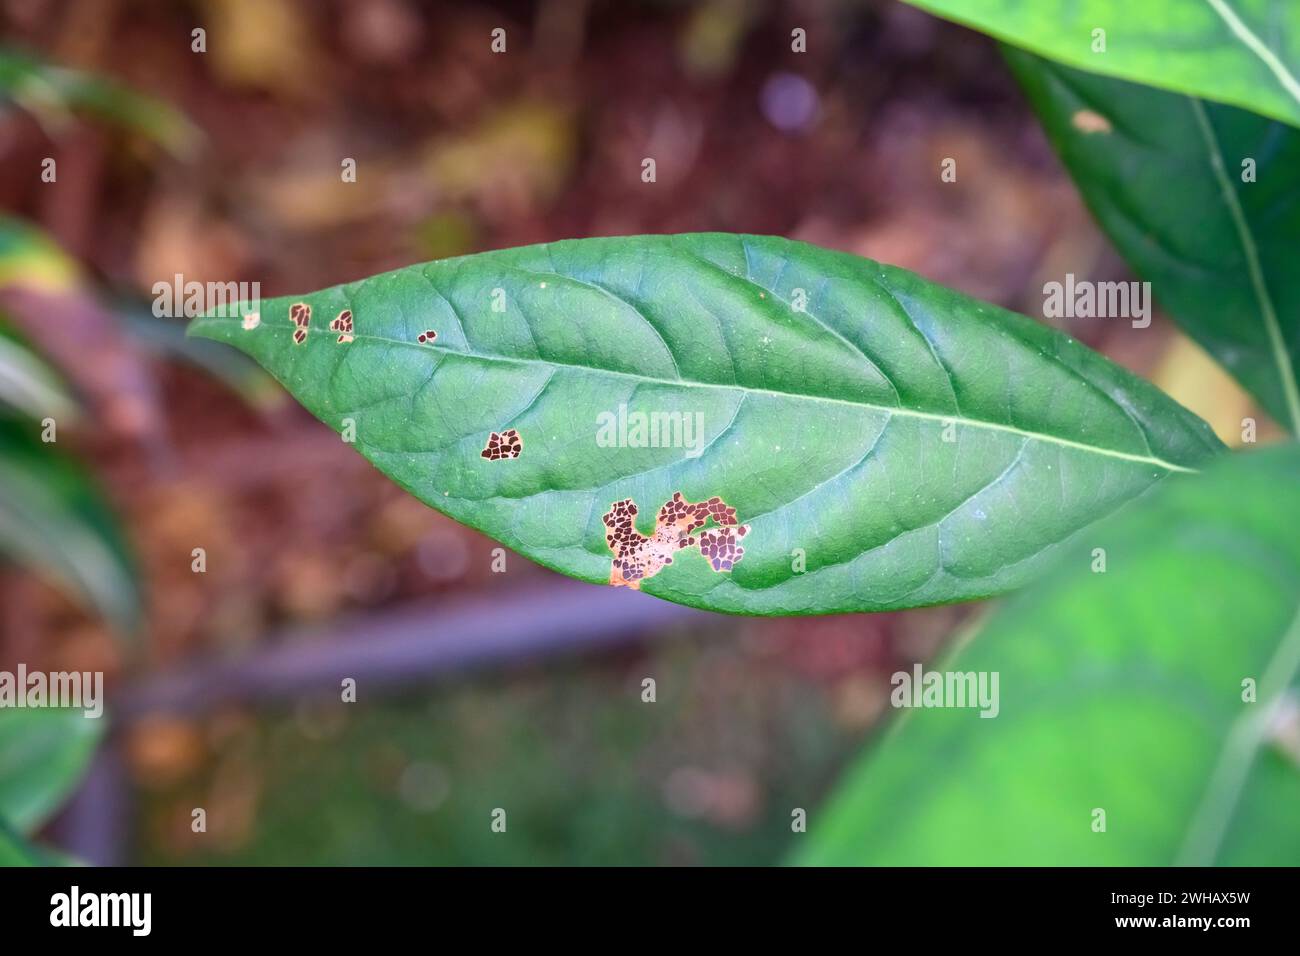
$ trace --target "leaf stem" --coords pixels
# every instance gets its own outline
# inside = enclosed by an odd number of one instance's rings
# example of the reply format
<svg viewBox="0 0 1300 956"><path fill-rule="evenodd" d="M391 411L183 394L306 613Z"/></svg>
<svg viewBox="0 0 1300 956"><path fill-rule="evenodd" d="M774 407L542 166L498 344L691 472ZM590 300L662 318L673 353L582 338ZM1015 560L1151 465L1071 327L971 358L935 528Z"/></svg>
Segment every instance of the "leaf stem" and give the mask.
<svg viewBox="0 0 1300 956"><path fill-rule="evenodd" d="M1224 746L1203 799L1190 827L1176 865L1205 866L1212 865L1217 855L1246 781L1277 704L1300 668L1300 607L1296 612L1275 653L1267 665L1259 683L1259 705L1237 719L1226 738Z"/></svg>
<svg viewBox="0 0 1300 956"><path fill-rule="evenodd" d="M1210 163L1236 228L1270 345L1273 351L1291 423L1291 430L1300 436L1300 389L1272 299L1266 284L1253 235L1247 222L1236 192L1228 178L1220 146L1200 100L1189 96L1191 107L1209 152Z"/></svg>

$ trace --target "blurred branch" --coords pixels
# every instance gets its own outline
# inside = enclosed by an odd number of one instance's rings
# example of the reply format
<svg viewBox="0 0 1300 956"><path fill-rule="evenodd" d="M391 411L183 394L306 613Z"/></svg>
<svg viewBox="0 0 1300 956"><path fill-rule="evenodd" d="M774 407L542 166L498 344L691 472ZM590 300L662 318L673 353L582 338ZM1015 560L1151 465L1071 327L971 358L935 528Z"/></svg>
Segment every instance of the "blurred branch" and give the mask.
<svg viewBox="0 0 1300 956"><path fill-rule="evenodd" d="M193 713L228 702L292 697L310 691L338 693L344 678L357 680L358 696L370 694L377 685L386 689L425 683L457 670L619 645L678 621L699 620L713 616L631 591L565 582L534 590L472 600L419 602L388 612L353 618L328 627L271 636L264 649L232 661L200 661L126 689L110 705L117 721L129 721L157 711Z"/></svg>

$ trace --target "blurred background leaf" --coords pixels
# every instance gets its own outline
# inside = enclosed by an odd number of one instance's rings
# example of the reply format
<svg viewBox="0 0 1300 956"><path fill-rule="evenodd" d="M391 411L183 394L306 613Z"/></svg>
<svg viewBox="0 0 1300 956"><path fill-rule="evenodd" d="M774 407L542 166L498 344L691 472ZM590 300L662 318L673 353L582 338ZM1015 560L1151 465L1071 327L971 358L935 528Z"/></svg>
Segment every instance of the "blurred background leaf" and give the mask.
<svg viewBox="0 0 1300 956"><path fill-rule="evenodd" d="M47 861L40 852L0 819L0 867L31 866L46 865Z"/></svg>
<svg viewBox="0 0 1300 956"><path fill-rule="evenodd" d="M29 344L4 314L0 314L0 412L6 405L14 414L0 415L0 552L53 577L104 615L122 634L134 633L141 621L140 595L133 564L115 515L88 471L54 446L37 438L50 418L56 430L76 425L84 413L60 376ZM56 303L74 295L83 282L79 267L41 230L12 216L0 216L0 290L19 289L19 296L5 300L21 309L33 296L42 303ZM41 323L57 332L64 319L58 308L40 308Z"/></svg>
<svg viewBox="0 0 1300 956"><path fill-rule="evenodd" d="M78 70L52 65L35 55L16 49L0 49L0 96L16 104L34 115L49 132L56 132L67 124L73 115L82 114L140 133L178 156L189 156L201 140L201 133L182 113L157 98L139 93L109 78Z"/></svg>
<svg viewBox="0 0 1300 956"><path fill-rule="evenodd" d="M226 386L251 407L266 410L280 406L287 401L287 394L272 377L247 356L216 343L187 336L183 321L157 316L139 303L123 302L117 305L116 314L124 330L130 334L144 350L164 359L179 361L199 370Z"/></svg>
<svg viewBox="0 0 1300 956"><path fill-rule="evenodd" d="M972 709L921 709L905 714L877 747L848 772L796 860L808 864L932 865L1294 865L1300 850L1300 713L1295 684L1300 658L1300 483L1300 446L1288 445L1230 457L1200 476L1170 482L1098 526L1042 585L1013 597L941 669L1000 673L1001 711L987 720ZM1107 571L1094 574L1095 548L1104 548ZM1246 679L1257 684L1258 703L1244 702ZM1093 832L1094 812L1105 813L1105 832Z"/></svg>
<svg viewBox="0 0 1300 956"><path fill-rule="evenodd" d="M285 396L277 384L249 358L215 344L186 337L183 320L157 316L141 299L119 295L102 304L92 283L78 264L42 229L17 217L0 215L0 289L10 307L36 331L45 331L73 372L89 376L88 391L96 392L94 373L72 360L88 342L114 337L120 329L140 348L112 365L136 367L134 378L144 377L138 352L147 352L165 360L178 360L202 371L230 388L251 406L266 409L278 405ZM11 406L27 397L26 411L34 417L70 418L79 411L61 383L61 376L23 346L6 315L0 311L0 402L12 391ZM109 403L121 403L132 390L115 381ZM98 333L93 340L86 333L91 328Z"/></svg>
<svg viewBox="0 0 1300 956"><path fill-rule="evenodd" d="M0 817L20 832L30 834L47 821L69 796L84 773L103 734L105 718L87 718L82 710L46 707L21 709L7 707L0 711Z"/></svg>
<svg viewBox="0 0 1300 956"><path fill-rule="evenodd" d="M1133 2L1126 0L964 0L906 0L916 6L1070 66L1242 107L1300 126L1300 4L1278 4L1272 0L1205 0L1201 2ZM1097 30L1104 34L1102 47L1095 47Z"/></svg>
<svg viewBox="0 0 1300 956"><path fill-rule="evenodd" d="M133 565L116 518L94 479L81 466L38 439L38 423L0 419L0 551L54 578L98 610L123 634L135 633L141 621L140 594Z"/></svg>
<svg viewBox="0 0 1300 956"><path fill-rule="evenodd" d="M75 259L69 256L41 229L15 216L0 214L0 287L20 286L52 293L62 293L74 288L81 280L81 270Z"/></svg>
<svg viewBox="0 0 1300 956"><path fill-rule="evenodd" d="M21 339L4 314L0 312L0 410L5 406L34 420L51 417L61 421L73 421L80 415L80 409L60 376Z"/></svg>

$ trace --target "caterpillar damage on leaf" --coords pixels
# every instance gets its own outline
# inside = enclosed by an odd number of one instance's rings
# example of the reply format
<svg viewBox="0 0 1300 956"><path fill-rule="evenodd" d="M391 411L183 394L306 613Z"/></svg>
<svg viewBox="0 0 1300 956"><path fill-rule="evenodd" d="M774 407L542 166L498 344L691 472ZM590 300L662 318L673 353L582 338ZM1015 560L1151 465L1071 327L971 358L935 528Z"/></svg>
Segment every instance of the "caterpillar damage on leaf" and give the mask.
<svg viewBox="0 0 1300 956"><path fill-rule="evenodd" d="M742 559L745 551L737 542L749 532L749 526L736 524L736 511L716 496L701 502L688 502L679 491L659 511L654 532L647 538L634 527L638 508L632 498L615 502L601 520L607 528L606 541L613 554L609 584L640 589L641 583L672 563L675 552L697 546L715 572L730 572ZM694 534L712 520L717 526Z"/></svg>

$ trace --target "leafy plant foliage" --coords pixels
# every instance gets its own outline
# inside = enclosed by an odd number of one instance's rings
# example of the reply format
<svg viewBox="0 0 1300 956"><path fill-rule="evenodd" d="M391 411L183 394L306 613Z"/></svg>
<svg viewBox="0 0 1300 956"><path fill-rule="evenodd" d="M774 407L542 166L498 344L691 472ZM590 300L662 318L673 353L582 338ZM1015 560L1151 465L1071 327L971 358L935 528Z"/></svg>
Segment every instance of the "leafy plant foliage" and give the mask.
<svg viewBox="0 0 1300 956"><path fill-rule="evenodd" d="M52 815L70 794L81 777L101 737L105 720L85 717L82 710L44 708L18 709L8 707L0 711L0 819L22 833L31 834Z"/></svg>
<svg viewBox="0 0 1300 956"><path fill-rule="evenodd" d="M1077 68L1242 107L1300 126L1300 5L1269 0L1188 0L1184 2L1132 2L1128 0L1035 0L1031 4L1012 0L906 0L920 8L971 27L1021 48Z"/></svg>
<svg viewBox="0 0 1300 956"><path fill-rule="evenodd" d="M1294 264L1300 237L1300 130L1238 109L1075 70L1009 48L1007 58L1088 203L1113 241L1179 323L1247 387L1279 422L1300 434L1300 387L1296 384L1300 357L1300 275Z"/></svg>
<svg viewBox="0 0 1300 956"><path fill-rule="evenodd" d="M1292 809L1300 804L1300 715L1295 678L1300 662L1300 538L1294 531L1300 520L1300 448L1293 444L1228 458L1204 475L1177 479L1090 531L1044 580L1009 600L943 668L957 673L1000 672L1001 707L997 719L984 720L972 709L913 710L847 776L798 857L802 862L832 864L1054 865L1291 864L1300 852L1300 826ZM1095 573L1097 547L1107 556L1106 573Z"/></svg>
<svg viewBox="0 0 1300 956"><path fill-rule="evenodd" d="M39 424L0 417L0 552L45 572L93 605L124 634L132 634L140 624L140 605L134 567L114 516L96 482L76 463L39 440Z"/></svg>

